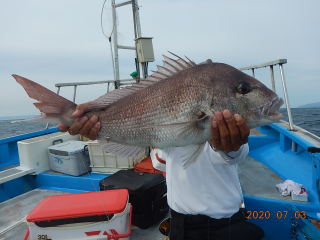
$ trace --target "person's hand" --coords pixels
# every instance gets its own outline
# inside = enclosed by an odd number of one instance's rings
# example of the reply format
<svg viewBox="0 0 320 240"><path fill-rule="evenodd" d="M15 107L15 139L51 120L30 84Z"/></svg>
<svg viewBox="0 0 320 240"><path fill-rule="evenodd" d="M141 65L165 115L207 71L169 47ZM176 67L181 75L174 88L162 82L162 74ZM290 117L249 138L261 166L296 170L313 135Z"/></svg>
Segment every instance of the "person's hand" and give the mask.
<svg viewBox="0 0 320 240"><path fill-rule="evenodd" d="M250 133L250 130L246 123L240 115L236 113L233 117L229 110L224 110L223 113L219 112L215 113L215 121L213 121L211 126L212 134L212 138L209 142L216 150L220 150L227 153L231 151L236 151L244 144L248 142L248 137Z"/></svg>
<svg viewBox="0 0 320 240"><path fill-rule="evenodd" d="M89 119L85 116L81 117L85 111L90 106L91 102L88 102L83 104L77 105L76 110L72 115L72 117L77 118L78 118L69 128L64 124L60 123L58 126L58 130L61 132L66 132L68 131L70 135L75 135L79 134L83 136L92 140L96 140L97 138L97 133L99 132L100 128L100 122L98 122L98 117L94 115Z"/></svg>

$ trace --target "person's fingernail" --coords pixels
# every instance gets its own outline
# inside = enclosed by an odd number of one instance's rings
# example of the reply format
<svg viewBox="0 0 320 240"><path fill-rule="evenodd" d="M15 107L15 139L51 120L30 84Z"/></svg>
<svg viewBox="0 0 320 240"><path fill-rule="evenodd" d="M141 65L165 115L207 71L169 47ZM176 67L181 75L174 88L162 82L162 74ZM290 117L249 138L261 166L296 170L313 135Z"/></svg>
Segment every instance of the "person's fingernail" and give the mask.
<svg viewBox="0 0 320 240"><path fill-rule="evenodd" d="M221 121L223 119L222 114L223 113L219 112L217 114L218 121L219 119Z"/></svg>
<svg viewBox="0 0 320 240"><path fill-rule="evenodd" d="M95 115L91 117L90 120L92 123L96 123L98 119L99 118Z"/></svg>
<svg viewBox="0 0 320 240"><path fill-rule="evenodd" d="M81 111L77 110L71 115L75 115L79 113Z"/></svg>
<svg viewBox="0 0 320 240"><path fill-rule="evenodd" d="M212 126L213 128L217 128L217 124L214 120L212 123Z"/></svg>
<svg viewBox="0 0 320 240"><path fill-rule="evenodd" d="M230 111L227 110L223 112L224 117L227 118L231 118L232 116L230 112Z"/></svg>
<svg viewBox="0 0 320 240"><path fill-rule="evenodd" d="M94 127L94 128L99 129L100 127L100 122L97 122Z"/></svg>
<svg viewBox="0 0 320 240"><path fill-rule="evenodd" d="M83 124L89 119L85 116L81 118L80 121L81 124Z"/></svg>
<svg viewBox="0 0 320 240"><path fill-rule="evenodd" d="M236 121L240 121L241 120L241 116L239 114L235 114L234 117Z"/></svg>

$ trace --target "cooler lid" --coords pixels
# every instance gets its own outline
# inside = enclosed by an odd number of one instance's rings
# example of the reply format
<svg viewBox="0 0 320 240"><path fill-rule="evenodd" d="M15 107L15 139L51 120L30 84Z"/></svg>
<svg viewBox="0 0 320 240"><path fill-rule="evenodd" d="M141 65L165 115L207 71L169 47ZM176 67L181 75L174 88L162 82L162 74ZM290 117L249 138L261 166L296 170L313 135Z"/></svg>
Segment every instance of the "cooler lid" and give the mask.
<svg viewBox="0 0 320 240"><path fill-rule="evenodd" d="M84 147L86 144L86 142L80 141L71 140L69 141L63 142L59 144L53 145L48 147L48 151L51 153L56 154L54 155L67 156L77 154L84 151Z"/></svg>
<svg viewBox="0 0 320 240"><path fill-rule="evenodd" d="M71 218L77 217L90 216L121 213L125 210L128 199L128 190L124 189L119 189L117 190L103 191L71 194L51 196L46 198L42 201L31 211L27 217L27 222L32 222L49 220Z"/></svg>

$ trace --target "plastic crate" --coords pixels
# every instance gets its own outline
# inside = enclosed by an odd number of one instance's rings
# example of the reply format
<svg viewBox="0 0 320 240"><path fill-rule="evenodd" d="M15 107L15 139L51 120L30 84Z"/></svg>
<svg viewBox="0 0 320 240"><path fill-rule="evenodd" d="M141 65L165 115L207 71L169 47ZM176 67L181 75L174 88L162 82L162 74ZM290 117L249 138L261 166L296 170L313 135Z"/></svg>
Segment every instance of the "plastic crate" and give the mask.
<svg viewBox="0 0 320 240"><path fill-rule="evenodd" d="M145 158L146 158L145 152L143 151L136 157L132 156L123 158L124 157L119 157L107 152L101 147L97 141L88 141L87 144L88 146L90 159L91 163L90 167L92 167L92 171L97 172L106 172L113 173L118 171L122 169L128 169L133 168L136 164L140 162Z"/></svg>

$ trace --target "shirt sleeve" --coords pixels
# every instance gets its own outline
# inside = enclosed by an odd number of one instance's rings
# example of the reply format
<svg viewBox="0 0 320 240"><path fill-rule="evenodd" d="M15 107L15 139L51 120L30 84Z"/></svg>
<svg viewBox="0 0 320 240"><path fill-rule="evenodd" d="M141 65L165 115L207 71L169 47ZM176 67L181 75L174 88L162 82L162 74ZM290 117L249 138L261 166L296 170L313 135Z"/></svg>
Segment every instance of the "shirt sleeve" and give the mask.
<svg viewBox="0 0 320 240"><path fill-rule="evenodd" d="M162 168L161 167L161 171L166 172L166 168L168 157L167 157L170 153L170 152L172 149L172 147L169 148L159 149L160 150L166 154L161 155L161 159L165 161L166 163L164 168ZM153 163L153 167L159 170L156 166L155 167Z"/></svg>
<svg viewBox="0 0 320 240"><path fill-rule="evenodd" d="M229 165L234 165L239 163L245 159L249 152L249 147L247 143L243 145L242 145L238 151L232 151L228 153L218 150L217 150L213 148L212 149L220 154L225 163Z"/></svg>

